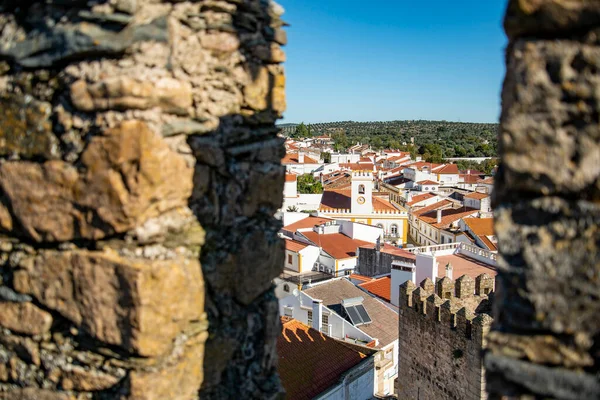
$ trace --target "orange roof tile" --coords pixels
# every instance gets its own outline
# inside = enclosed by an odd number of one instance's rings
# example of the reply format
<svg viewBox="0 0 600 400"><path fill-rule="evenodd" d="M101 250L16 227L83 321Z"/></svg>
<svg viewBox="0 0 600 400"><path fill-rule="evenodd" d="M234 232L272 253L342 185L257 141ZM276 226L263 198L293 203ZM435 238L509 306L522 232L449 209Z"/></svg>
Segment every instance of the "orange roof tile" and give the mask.
<svg viewBox="0 0 600 400"><path fill-rule="evenodd" d="M480 179L478 175L475 175L461 174L460 177L462 179L464 183L472 184L477 183Z"/></svg>
<svg viewBox="0 0 600 400"><path fill-rule="evenodd" d="M311 399L323 392L338 382L341 376L347 371L357 365L365 359L366 355L327 336L294 319L282 319L282 331L277 340L277 353L279 358L278 371L282 384L286 391L286 399L298 400Z"/></svg>
<svg viewBox="0 0 600 400"><path fill-rule="evenodd" d="M298 153L288 153L282 158L281 163L284 164L300 164L299 160L299 156ZM318 164L318 161L317 161L310 157L306 155L305 154L303 164Z"/></svg>
<svg viewBox="0 0 600 400"><path fill-rule="evenodd" d="M474 214L478 212L478 210L472 208L466 207L462 207L458 209L447 208L441 210L442 215L440 224L437 221L437 209L430 210L425 213L421 213L418 218L422 221L434 227L439 228L446 228L452 223L460 219Z"/></svg>
<svg viewBox="0 0 600 400"><path fill-rule="evenodd" d="M321 234L313 231L301 232L305 237L317 246L322 248L327 253L336 259L345 259L347 258L356 257L356 252L357 248L367 244L369 244L369 242L351 238L341 233Z"/></svg>
<svg viewBox="0 0 600 400"><path fill-rule="evenodd" d="M491 251L497 251L497 247L495 243L491 241L489 237L487 236L479 236L479 237L486 247Z"/></svg>
<svg viewBox="0 0 600 400"><path fill-rule="evenodd" d="M468 218L464 220L465 224L469 227L472 232L477 235L482 235L486 236L490 235L494 235L494 218Z"/></svg>
<svg viewBox="0 0 600 400"><path fill-rule="evenodd" d="M407 203L408 206L412 206L420 202L436 197L436 195L431 193L426 193L421 195L415 196L411 199L411 201ZM413 211L413 215L419 215L418 212L425 212L435 208L436 204L438 207L444 205L446 206L451 204L451 201L443 200L417 210Z"/></svg>
<svg viewBox="0 0 600 400"><path fill-rule="evenodd" d="M490 195L485 193L473 192L474 193L470 193L464 196L464 198L475 199L481 200L482 199L489 197Z"/></svg>
<svg viewBox="0 0 600 400"><path fill-rule="evenodd" d="M282 228L287 231L294 232L300 229L311 228L316 225L320 225L324 223L333 220L329 218L317 217L310 216L289 225Z"/></svg>
<svg viewBox="0 0 600 400"><path fill-rule="evenodd" d="M467 275L474 279L481 274L486 273L492 277L497 276L497 270L496 268L485 263L466 256L462 254L454 254L456 255L441 256L437 256L436 259L438 263L438 269L437 274L438 278L442 278L446 275L445 267L449 262L453 267L453 277L457 278L463 275Z"/></svg>
<svg viewBox="0 0 600 400"><path fill-rule="evenodd" d="M458 166L455 164L450 164L446 165L437 171L436 172L440 174L459 174Z"/></svg>
<svg viewBox="0 0 600 400"><path fill-rule="evenodd" d="M391 298L391 277L387 276L375 280L359 284L358 286L364 289L378 297L390 302Z"/></svg>
<svg viewBox="0 0 600 400"><path fill-rule="evenodd" d="M440 185L440 183L430 180L425 180L417 182L417 184L422 185Z"/></svg>
<svg viewBox="0 0 600 400"><path fill-rule="evenodd" d="M371 171L375 168L373 163L339 163L340 168L345 168L349 169L353 171L357 171L366 170Z"/></svg>
<svg viewBox="0 0 600 400"><path fill-rule="evenodd" d="M494 179L493 177L489 177L479 181L478 183L490 185L493 185L494 183Z"/></svg>
<svg viewBox="0 0 600 400"><path fill-rule="evenodd" d="M286 174L285 177L285 182L295 182L297 179L297 175L293 174Z"/></svg>
<svg viewBox="0 0 600 400"><path fill-rule="evenodd" d="M285 249L290 251L297 252L298 252L309 246L306 244L298 241L287 239L285 241Z"/></svg>
<svg viewBox="0 0 600 400"><path fill-rule="evenodd" d="M373 278L357 274L353 274L349 275L350 280L351 279L358 280L363 282L367 282L373 280Z"/></svg>

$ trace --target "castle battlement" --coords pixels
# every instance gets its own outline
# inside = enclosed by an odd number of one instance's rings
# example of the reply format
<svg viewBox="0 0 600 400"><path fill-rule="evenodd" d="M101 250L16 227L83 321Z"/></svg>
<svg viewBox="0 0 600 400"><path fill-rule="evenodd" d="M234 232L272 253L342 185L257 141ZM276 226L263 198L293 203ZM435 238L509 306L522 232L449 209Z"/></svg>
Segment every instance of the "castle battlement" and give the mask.
<svg viewBox="0 0 600 400"><path fill-rule="evenodd" d="M495 282L494 278L486 274L481 274L474 279L465 274L454 281L447 277L439 279L435 284L427 277L418 287L410 280L400 286L400 302L401 314L410 312L422 315L425 319L433 321L449 328L469 339L483 340L483 336L489 331L493 318L489 315Z"/></svg>

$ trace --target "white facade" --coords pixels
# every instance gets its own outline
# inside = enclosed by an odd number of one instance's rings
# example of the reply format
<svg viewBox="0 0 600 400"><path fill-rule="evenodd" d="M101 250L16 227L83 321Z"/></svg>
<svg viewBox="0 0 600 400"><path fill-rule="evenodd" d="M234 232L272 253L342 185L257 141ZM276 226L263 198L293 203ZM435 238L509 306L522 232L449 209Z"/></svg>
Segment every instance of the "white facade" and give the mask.
<svg viewBox="0 0 600 400"><path fill-rule="evenodd" d="M319 299L314 299L310 296L299 290L296 295L291 295L279 300L280 316L287 316L293 318L322 332L330 336L339 340L350 340L359 344L366 344L371 342L376 339L368 335L329 308L321 305L322 308L320 325L318 320L313 318L316 313L313 309L313 302ZM327 324L324 323L325 319L323 316L327 316Z"/></svg>
<svg viewBox="0 0 600 400"><path fill-rule="evenodd" d="M442 185L449 186L454 186L458 184L459 180L459 174L437 174L437 181L439 181Z"/></svg>
<svg viewBox="0 0 600 400"><path fill-rule="evenodd" d="M284 268L300 273L304 273L312 271L314 265L319 261L320 251L318 247L309 245L301 250L297 252L290 250L285 249L285 255Z"/></svg>
<svg viewBox="0 0 600 400"><path fill-rule="evenodd" d="M375 367L373 360L373 355L345 373L339 383L325 392L315 397L314 399L323 400L359 400L372 399L375 392L375 384L376 380Z"/></svg>
<svg viewBox="0 0 600 400"><path fill-rule="evenodd" d="M373 187L373 174L370 172L352 172L351 212L354 214L370 214L373 210L372 185Z"/></svg>
<svg viewBox="0 0 600 400"><path fill-rule="evenodd" d="M332 153L331 156L331 162L334 163L355 163L359 161L361 157L361 153Z"/></svg>
<svg viewBox="0 0 600 400"><path fill-rule="evenodd" d="M486 213L491 211L491 196L490 198L489 196L482 199L478 199L466 197L464 199L464 205L467 207L474 208Z"/></svg>
<svg viewBox="0 0 600 400"><path fill-rule="evenodd" d="M289 207L295 207L299 211L314 211L318 210L320 203L321 205L322 194L299 194L295 197L284 197L284 200L282 209L285 213Z"/></svg>

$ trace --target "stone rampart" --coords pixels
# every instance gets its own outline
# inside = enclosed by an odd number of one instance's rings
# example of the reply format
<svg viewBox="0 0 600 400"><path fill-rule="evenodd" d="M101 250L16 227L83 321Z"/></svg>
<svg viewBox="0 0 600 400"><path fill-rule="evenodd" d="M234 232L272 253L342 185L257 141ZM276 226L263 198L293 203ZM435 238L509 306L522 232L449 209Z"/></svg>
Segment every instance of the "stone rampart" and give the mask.
<svg viewBox="0 0 600 400"><path fill-rule="evenodd" d="M250 0L153 1L145 0L77 1L7 1L0 3L0 399L121 399L270 398L282 392L275 366L275 342L279 324L277 303L270 284L283 265L283 247L276 234L281 224L272 217L281 204L284 175L280 162L284 150L274 123L285 107L282 45L286 43L281 7L273 2Z"/></svg>
<svg viewBox="0 0 600 400"><path fill-rule="evenodd" d="M398 393L400 399L440 399L457 400L486 398L484 374L481 355L492 320L489 314L493 295L494 279L483 273L475 280L465 275L454 281L446 277L437 281L435 285L430 279L425 279L417 288L410 280L400 286L399 311L399 350Z"/></svg>

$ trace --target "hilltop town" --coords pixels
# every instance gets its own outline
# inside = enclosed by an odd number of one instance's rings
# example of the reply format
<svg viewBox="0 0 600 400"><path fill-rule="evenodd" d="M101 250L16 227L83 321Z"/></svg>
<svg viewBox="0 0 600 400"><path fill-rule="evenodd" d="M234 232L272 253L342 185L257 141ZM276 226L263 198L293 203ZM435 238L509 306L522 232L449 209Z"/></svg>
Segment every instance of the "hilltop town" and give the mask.
<svg viewBox="0 0 600 400"><path fill-rule="evenodd" d="M307 138L285 138L286 155L281 160L286 169L283 205L278 215L284 224L279 236L286 242L283 274L274 280L283 327L278 343L281 379L289 398L347 398L340 394L351 389L352 398L380 398L477 399L486 398L481 350L492 321L491 312L497 271L497 249L491 205L495 168L490 175L471 169L462 170L452 162L433 163L409 152L396 149L374 150L371 146L358 143L338 152L332 136L320 135ZM324 380L314 380L325 368L329 372ZM432 377L431 364L440 373Z"/></svg>

